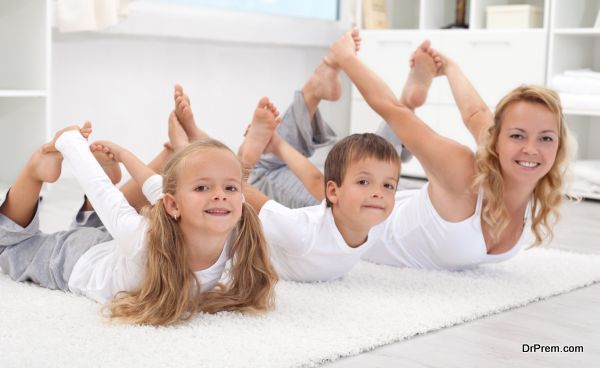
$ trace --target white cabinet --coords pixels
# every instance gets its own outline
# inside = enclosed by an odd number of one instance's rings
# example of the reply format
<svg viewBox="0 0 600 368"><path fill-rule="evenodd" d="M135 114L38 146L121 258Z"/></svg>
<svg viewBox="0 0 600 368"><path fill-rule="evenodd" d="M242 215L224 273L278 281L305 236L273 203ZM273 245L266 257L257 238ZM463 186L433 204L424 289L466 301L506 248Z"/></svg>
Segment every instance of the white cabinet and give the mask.
<svg viewBox="0 0 600 368"><path fill-rule="evenodd" d="M50 42L49 2L44 0L0 0L0 49L2 53L0 60L0 186L2 189L12 182L29 157L48 137L47 129L48 123L49 58Z"/></svg>
<svg viewBox="0 0 600 368"><path fill-rule="evenodd" d="M593 28L600 11L600 0L553 0L552 4L549 40L548 74L547 78L550 83L556 76L568 70L572 70L588 68L600 72L600 28ZM562 93L558 87L561 97L565 114L565 120L577 139L579 145L578 160L573 167L577 180L573 188L574 192L590 198L600 199L600 146L598 142L600 138L600 95L591 95L571 93ZM590 177L595 179L588 181Z"/></svg>
<svg viewBox="0 0 600 368"><path fill-rule="evenodd" d="M418 0L412 1L388 0L388 7L391 30L362 30L363 47L359 56L380 75L399 95L408 74L408 57L423 39L430 39L434 47L456 60L492 111L501 97L520 84L547 85L552 77L566 70L588 68L600 72L600 28L593 28L600 9L600 0L469 0L466 19L470 29L456 30L438 29L454 20L455 0ZM430 126L441 134L474 148L475 143L463 124L446 80L442 78L435 78L425 107L417 109L417 114ZM586 109L570 106L571 100L563 96L563 104L566 120L578 139L580 160L584 160L588 171L590 167L599 167L596 177L600 177L600 101L595 109ZM486 30L486 7L494 5L510 5L527 4L540 8L543 14L543 24L541 28L498 30ZM374 131L381 120L367 105L358 91L354 87L352 94L351 132ZM424 177L424 173L417 161L403 167L403 175ZM600 198L600 192L594 193L579 190L587 197Z"/></svg>

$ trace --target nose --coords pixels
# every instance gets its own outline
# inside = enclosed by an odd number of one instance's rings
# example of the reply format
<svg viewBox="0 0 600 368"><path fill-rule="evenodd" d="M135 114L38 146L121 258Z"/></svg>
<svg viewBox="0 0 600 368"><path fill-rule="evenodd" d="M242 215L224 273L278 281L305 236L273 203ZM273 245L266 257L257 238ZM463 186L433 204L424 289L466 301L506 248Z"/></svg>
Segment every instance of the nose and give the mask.
<svg viewBox="0 0 600 368"><path fill-rule="evenodd" d="M531 139L526 142L522 149L523 153L530 155L535 155L539 152L538 151L536 144L536 141L533 139Z"/></svg>
<svg viewBox="0 0 600 368"><path fill-rule="evenodd" d="M381 192L382 191L378 189L374 191L371 196L373 197L371 198L383 198L383 196Z"/></svg>
<svg viewBox="0 0 600 368"><path fill-rule="evenodd" d="M226 200L227 198L226 193L220 188L216 188L213 194L213 200L217 201L218 200Z"/></svg>

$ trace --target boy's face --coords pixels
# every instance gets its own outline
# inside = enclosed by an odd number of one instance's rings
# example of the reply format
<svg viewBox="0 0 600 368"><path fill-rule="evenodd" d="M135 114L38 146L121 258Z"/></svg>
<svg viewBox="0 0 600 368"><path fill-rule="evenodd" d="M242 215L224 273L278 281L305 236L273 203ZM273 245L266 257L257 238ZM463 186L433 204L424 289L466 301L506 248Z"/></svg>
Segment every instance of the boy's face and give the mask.
<svg viewBox="0 0 600 368"><path fill-rule="evenodd" d="M399 166L391 162L383 161L372 158L367 158L350 164L347 169L341 186L337 186L333 181L328 182L327 189L328 198L333 204L335 211L350 224L359 228L369 229L385 220L390 214L394 206L396 189L400 172Z"/></svg>

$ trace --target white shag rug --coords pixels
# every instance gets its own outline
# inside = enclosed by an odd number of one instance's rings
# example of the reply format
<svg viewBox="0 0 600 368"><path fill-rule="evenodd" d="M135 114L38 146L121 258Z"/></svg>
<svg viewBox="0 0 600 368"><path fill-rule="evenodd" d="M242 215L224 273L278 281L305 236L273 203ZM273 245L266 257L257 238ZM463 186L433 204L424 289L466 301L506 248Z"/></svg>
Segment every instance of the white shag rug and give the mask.
<svg viewBox="0 0 600 368"><path fill-rule="evenodd" d="M99 305L85 298L62 292L44 289L34 285L14 282L4 275L0 275L0 367L129 367L193 366L198 367L280 367L314 366L430 331L461 323L523 305L600 281L600 256L576 254L553 250L534 249L526 251L510 261L463 272L425 271L401 269L362 263L343 280L327 283L304 284L281 281L277 287L277 310L261 316L251 316L234 313L223 313L215 315L196 315L191 321L172 327L161 328L130 326L108 322L99 316Z"/></svg>

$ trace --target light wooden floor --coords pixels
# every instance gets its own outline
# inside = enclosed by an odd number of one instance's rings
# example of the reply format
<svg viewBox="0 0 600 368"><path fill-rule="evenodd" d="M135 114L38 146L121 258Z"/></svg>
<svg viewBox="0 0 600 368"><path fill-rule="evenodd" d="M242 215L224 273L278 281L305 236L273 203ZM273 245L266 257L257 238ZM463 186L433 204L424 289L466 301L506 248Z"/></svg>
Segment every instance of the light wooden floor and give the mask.
<svg viewBox="0 0 600 368"><path fill-rule="evenodd" d="M600 367L600 283L575 291L475 321L433 332L393 344L356 356L342 359L327 365L328 368L381 367L521 367ZM600 254L600 202L586 201L579 203L568 203L562 207L562 219L555 229L555 240L549 247L591 254ZM523 344L584 346L584 353L521 352Z"/></svg>

